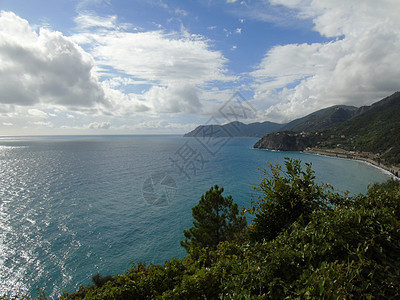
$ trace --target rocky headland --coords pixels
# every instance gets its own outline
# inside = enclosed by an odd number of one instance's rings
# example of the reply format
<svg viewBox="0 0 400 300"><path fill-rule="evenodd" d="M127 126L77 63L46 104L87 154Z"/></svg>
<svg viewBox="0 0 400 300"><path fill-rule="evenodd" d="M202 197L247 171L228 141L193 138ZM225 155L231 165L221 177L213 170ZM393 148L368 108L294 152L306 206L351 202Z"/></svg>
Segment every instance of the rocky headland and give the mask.
<svg viewBox="0 0 400 300"><path fill-rule="evenodd" d="M306 148L311 146L310 141L307 136L292 132L278 132L272 133L266 135L261 139L253 146L254 148L271 150L286 151L304 151Z"/></svg>

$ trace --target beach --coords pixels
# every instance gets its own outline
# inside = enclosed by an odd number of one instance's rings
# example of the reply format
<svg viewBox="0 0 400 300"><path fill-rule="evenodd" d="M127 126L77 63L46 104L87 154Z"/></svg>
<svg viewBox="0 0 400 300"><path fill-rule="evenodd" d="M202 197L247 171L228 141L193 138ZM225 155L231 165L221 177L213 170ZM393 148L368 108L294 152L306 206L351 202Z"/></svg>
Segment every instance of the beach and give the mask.
<svg viewBox="0 0 400 300"><path fill-rule="evenodd" d="M348 151L340 148L330 149L314 147L315 148L308 148L303 152L306 153L315 154L328 156L348 159L352 159L362 161L370 164L385 171L390 173L393 177L399 179L400 170L400 166L390 166L386 165L380 161L379 156L380 155L369 152Z"/></svg>

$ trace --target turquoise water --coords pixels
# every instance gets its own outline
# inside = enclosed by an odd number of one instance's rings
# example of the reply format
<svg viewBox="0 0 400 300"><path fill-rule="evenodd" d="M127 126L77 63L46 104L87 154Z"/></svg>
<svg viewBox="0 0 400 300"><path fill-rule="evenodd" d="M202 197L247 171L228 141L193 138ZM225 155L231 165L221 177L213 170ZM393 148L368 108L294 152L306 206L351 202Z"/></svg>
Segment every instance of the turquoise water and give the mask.
<svg viewBox="0 0 400 300"><path fill-rule="evenodd" d="M276 152L250 149L257 139L250 138L222 139L218 140L189 138L174 136L78 136L74 137L36 137L0 138L0 293L36 296L36 291L39 287L52 297L60 295L63 289L71 293L83 284L90 284L92 275L99 272L103 275L123 273L130 267L129 262L163 263L167 259L184 256L185 252L178 244L183 238L183 230L192 226L191 208L199 201L200 195L216 183L224 187L226 195L231 194L239 206L248 206L253 192L251 186L259 184L263 174L257 168L267 166L267 162L283 164L285 156L312 163L318 180L333 185L340 190L348 190L352 193L365 192L368 184L388 180L389 175L367 164L354 161L300 153Z"/></svg>

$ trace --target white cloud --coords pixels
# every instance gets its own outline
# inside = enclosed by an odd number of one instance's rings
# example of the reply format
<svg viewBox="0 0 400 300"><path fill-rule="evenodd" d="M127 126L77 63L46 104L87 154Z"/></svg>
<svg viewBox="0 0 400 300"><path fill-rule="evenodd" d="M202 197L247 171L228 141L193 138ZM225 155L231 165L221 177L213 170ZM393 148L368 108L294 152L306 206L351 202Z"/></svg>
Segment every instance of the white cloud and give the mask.
<svg viewBox="0 0 400 300"><path fill-rule="evenodd" d="M359 106L372 103L400 89L400 84L397 80L400 76L400 69L396 66L400 65L400 22L395 12L400 11L400 2L394 1L363 1L354 6L351 1L316 1L274 0L275 4L285 5L297 11L300 18L310 17L315 25L314 29L322 35L329 37L341 37L328 43L302 44L293 44L278 46L268 51L261 62L251 74L255 80L255 101L267 103L272 106L265 111L264 117L277 121L285 121L302 116L315 110L335 104L347 104Z"/></svg>
<svg viewBox="0 0 400 300"><path fill-rule="evenodd" d="M175 8L175 14L183 16L187 16L188 14L188 12L182 9L177 8L176 10Z"/></svg>
<svg viewBox="0 0 400 300"><path fill-rule="evenodd" d="M190 34L184 27L180 32L168 33L164 31L139 32L132 24L120 23L116 16L98 16L92 13L80 12L75 19L77 33L68 37L59 32L33 25L11 12L1 11L0 19L0 114L2 123L13 124L15 130L27 130L32 126L33 133L44 132L50 127L53 133L57 129L89 131L95 129L121 130L123 122L131 124L138 123L134 118L160 118L160 114L191 114L203 111L203 92L209 89L216 82L228 82L237 79L227 74L226 65L228 61L221 52L212 49L211 42L202 36ZM84 6L107 4L101 1L83 1ZM176 14L185 15L184 10L177 10ZM107 122L99 121L101 117L107 117ZM86 53L80 45L90 50ZM170 129L179 130L178 126Z"/></svg>
<svg viewBox="0 0 400 300"><path fill-rule="evenodd" d="M116 81L112 80L111 81L107 80L102 82L102 86L111 104L111 108L105 114L116 116L133 116L140 112L140 113L145 112L150 110L151 103L148 103L149 101L141 95L138 95L133 93L127 94L120 90L116 88L125 80L120 80L116 77Z"/></svg>
<svg viewBox="0 0 400 300"><path fill-rule="evenodd" d="M272 0L272 4L280 4L299 11L298 16L302 18L311 18L315 26L314 30L327 37L333 37L345 35L361 36L366 30L379 24L387 22L393 26L398 27L400 23L398 16L400 5L399 1L395 0L382 0L378 1L372 0L365 0L354 3L353 1L341 0L322 0L318 1L302 0Z"/></svg>
<svg viewBox="0 0 400 300"><path fill-rule="evenodd" d="M29 109L28 111L29 115L36 117L42 118L45 119L49 117L48 114L38 109Z"/></svg>
<svg viewBox="0 0 400 300"><path fill-rule="evenodd" d="M243 23L245 19L248 19L265 22L272 23L281 27L299 26L298 20L305 17L297 15L297 9L292 2L298 3L302 1L307 3L312 0L296 0L292 1L290 0L286 1L282 0L285 4L277 2L280 0L263 0L261 1L240 1L240 6L238 1L232 1L227 3L237 3L239 4L231 5L227 8L229 12L239 17L239 21Z"/></svg>
<svg viewBox="0 0 400 300"><path fill-rule="evenodd" d="M89 134L92 130L110 129L108 132L123 132L125 124L136 124L142 120L150 118L160 118L160 114L193 114L202 111L203 91L206 91L217 82L228 82L237 79L227 74L226 65L228 61L221 52L212 49L211 42L202 36L191 34L183 28L182 32L167 33L162 31L139 32L130 24L120 24L115 16L101 17L87 13L80 13L76 19L78 34L68 37L59 32L36 26L10 12L0 12L0 114L5 134L11 134L11 129L5 128L12 125L15 132L19 130L36 134L61 131L71 133L75 130ZM178 123L158 124L175 132L182 132L188 125ZM79 44L90 50L85 52Z"/></svg>
<svg viewBox="0 0 400 300"><path fill-rule="evenodd" d="M192 85L175 83L166 87L158 86L154 86L144 95L147 100L153 104L153 111L161 113L193 113L200 112L202 106L199 99L199 89Z"/></svg>
<svg viewBox="0 0 400 300"><path fill-rule="evenodd" d="M53 127L53 123L52 123L48 121L49 122L41 121L37 121L35 122L31 122L31 124L41 127L46 127L50 128Z"/></svg>
<svg viewBox="0 0 400 300"><path fill-rule="evenodd" d="M164 83L184 81L199 84L214 80L223 81L229 81L233 78L225 75L226 70L224 66L227 61L219 51L210 50L208 43L204 38L197 36L182 36L179 34L167 34L161 31L139 32L102 31L95 33L81 33L78 39L83 40L82 36L91 41L92 47L91 53L101 66L110 67L136 79L148 81L150 83Z"/></svg>
<svg viewBox="0 0 400 300"><path fill-rule="evenodd" d="M90 129L110 129L111 125L111 123L109 122L92 122L94 123L90 123L87 127Z"/></svg>
<svg viewBox="0 0 400 300"><path fill-rule="evenodd" d="M34 31L27 21L10 12L0 11L0 103L15 105L32 105L43 103L50 105L59 105L69 107L93 107L100 104L107 105L104 93L92 71L94 62L89 55L70 39L57 32L41 28L38 33Z"/></svg>
<svg viewBox="0 0 400 300"><path fill-rule="evenodd" d="M189 132L198 126L198 124L191 123L189 124L183 124L174 122L170 122L165 120L148 120L139 123L133 126L128 127L131 130L136 130L152 132L152 131L160 132L164 132L171 133L169 132L182 133Z"/></svg>
<svg viewBox="0 0 400 300"><path fill-rule="evenodd" d="M232 32L225 28L223 30L225 34L226 37L229 37L232 33Z"/></svg>
<svg viewBox="0 0 400 300"><path fill-rule="evenodd" d="M241 34L242 30L242 28L238 28L234 31L238 34Z"/></svg>
<svg viewBox="0 0 400 300"><path fill-rule="evenodd" d="M227 60L220 51L212 50L209 41L202 36L191 34L182 26L181 32L167 33L163 31L133 32L119 29L118 24L113 18L108 21L102 19L107 26L88 31L81 25L82 31L74 36L75 40L89 47L91 55L96 59L99 74L104 78L101 84L113 108L112 114L126 115L142 112L163 113L194 113L200 111L202 107L199 96L203 90L208 88L209 84L216 82L231 82L237 78L227 75L226 66ZM127 95L118 89L124 86L133 86L139 84L144 86L144 91L133 93ZM116 71L124 77L114 76ZM82 16L78 21L88 19ZM95 17L91 15L89 19Z"/></svg>
<svg viewBox="0 0 400 300"><path fill-rule="evenodd" d="M81 10L87 8L88 6L109 5L111 0L82 0L78 3L77 8L77 10Z"/></svg>
<svg viewBox="0 0 400 300"><path fill-rule="evenodd" d="M115 16L102 17L89 13L83 13L81 12L75 19L75 21L80 29L84 29L96 27L100 27L105 28L114 29L118 27L116 24L117 18L117 16L113 15Z"/></svg>

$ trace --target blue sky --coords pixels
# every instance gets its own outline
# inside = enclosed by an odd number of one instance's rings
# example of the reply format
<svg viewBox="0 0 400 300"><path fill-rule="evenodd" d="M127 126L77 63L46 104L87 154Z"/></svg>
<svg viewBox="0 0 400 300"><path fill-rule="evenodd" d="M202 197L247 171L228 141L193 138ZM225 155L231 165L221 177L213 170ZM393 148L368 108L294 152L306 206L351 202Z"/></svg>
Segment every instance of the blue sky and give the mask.
<svg viewBox="0 0 400 300"><path fill-rule="evenodd" d="M241 120L246 123L265 120L283 123L335 104L345 104L358 106L370 104L398 90L400 85L400 21L397 14L400 10L400 2L396 0L334 0L194 1L60 0L54 1L34 0L0 0L0 135L63 134L137 134L184 133L212 119L222 123L227 121L219 113L222 106L238 91L253 110Z"/></svg>

